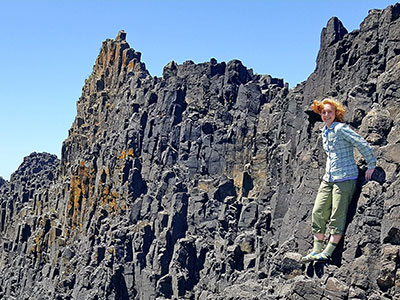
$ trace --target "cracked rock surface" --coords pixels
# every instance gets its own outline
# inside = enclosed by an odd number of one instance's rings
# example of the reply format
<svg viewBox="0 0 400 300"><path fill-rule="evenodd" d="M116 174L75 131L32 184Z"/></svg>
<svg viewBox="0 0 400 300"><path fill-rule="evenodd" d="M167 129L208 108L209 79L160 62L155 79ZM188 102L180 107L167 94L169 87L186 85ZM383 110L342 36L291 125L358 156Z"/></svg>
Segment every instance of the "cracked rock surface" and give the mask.
<svg viewBox="0 0 400 300"><path fill-rule="evenodd" d="M162 77L152 77L141 60L141 54L130 47L122 30L115 38L104 41L90 76L86 81L77 104L77 116L62 147L62 159L46 153L31 153L9 180L0 179L0 299L216 299L321 299L400 299L400 4L382 10L371 10L358 31L348 32L338 18L332 18L322 30L316 69L307 80L291 89L280 79L254 73L239 61L195 63L189 60L180 65L172 61L164 67ZM370 142L387 179L385 183L370 182L358 188L350 208L346 236L335 252L332 265L301 265L298 259L311 248L311 210L324 169L325 160L320 137L321 119L310 110L311 101L333 95L348 107L346 121ZM362 170L363 158L356 152L356 158Z"/></svg>

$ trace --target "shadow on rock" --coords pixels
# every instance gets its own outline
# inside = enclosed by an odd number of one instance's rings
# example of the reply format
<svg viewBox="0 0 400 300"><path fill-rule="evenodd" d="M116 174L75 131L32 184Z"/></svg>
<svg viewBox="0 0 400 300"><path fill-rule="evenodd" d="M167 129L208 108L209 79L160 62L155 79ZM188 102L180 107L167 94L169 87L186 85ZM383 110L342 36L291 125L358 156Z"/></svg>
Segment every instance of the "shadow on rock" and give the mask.
<svg viewBox="0 0 400 300"><path fill-rule="evenodd" d="M307 266L306 271L307 276L312 278L313 277L315 276L321 279L324 274L324 269L327 265L329 263L325 262L314 262L312 263L311 263Z"/></svg>

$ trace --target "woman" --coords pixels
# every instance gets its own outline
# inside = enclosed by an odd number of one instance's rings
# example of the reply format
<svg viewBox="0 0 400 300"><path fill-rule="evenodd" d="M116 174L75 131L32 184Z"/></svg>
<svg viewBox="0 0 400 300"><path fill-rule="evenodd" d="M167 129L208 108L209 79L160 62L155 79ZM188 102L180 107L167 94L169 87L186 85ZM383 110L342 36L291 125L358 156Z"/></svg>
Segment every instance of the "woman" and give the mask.
<svg viewBox="0 0 400 300"><path fill-rule="evenodd" d="M314 112L320 114L325 125L322 131L323 147L327 155L326 170L319 188L312 213L312 229L314 236L313 250L307 255L302 258L302 261L326 261L330 259L332 254L343 235L346 223L347 211L357 184L358 170L353 155L353 150L355 146L367 162L368 168L365 174L365 179L370 180L376 165L376 159L370 146L363 138L352 130L349 126L344 124L344 114L345 110L344 106L334 99L327 98L321 101L314 101L312 108ZM323 248L326 229L328 229L330 236L328 244Z"/></svg>

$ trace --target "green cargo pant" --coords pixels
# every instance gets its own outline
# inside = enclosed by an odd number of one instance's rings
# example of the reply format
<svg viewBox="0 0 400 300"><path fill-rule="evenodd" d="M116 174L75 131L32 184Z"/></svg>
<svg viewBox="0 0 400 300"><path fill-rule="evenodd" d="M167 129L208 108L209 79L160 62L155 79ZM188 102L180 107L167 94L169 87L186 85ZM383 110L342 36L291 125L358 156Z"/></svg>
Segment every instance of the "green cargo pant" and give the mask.
<svg viewBox="0 0 400 300"><path fill-rule="evenodd" d="M344 234L348 208L356 187L356 180L348 180L334 183L330 182L322 181L319 188L312 213L312 229L313 233L325 233L327 225L328 226L330 234Z"/></svg>

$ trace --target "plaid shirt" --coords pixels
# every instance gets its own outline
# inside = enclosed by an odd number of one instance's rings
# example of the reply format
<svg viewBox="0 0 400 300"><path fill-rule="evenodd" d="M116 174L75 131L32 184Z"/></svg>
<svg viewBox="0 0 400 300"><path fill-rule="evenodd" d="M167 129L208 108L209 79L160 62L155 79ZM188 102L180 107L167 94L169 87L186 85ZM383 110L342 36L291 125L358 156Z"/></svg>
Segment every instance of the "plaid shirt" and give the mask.
<svg viewBox="0 0 400 300"><path fill-rule="evenodd" d="M326 171L323 180L330 182L340 181L344 180L357 178L358 174L358 169L353 154L353 148L356 147L362 155L366 161L369 169L375 168L376 164L376 159L373 153L373 151L368 142L352 130L348 125L334 121L328 129L326 125L322 130L323 148L327 154Z"/></svg>

